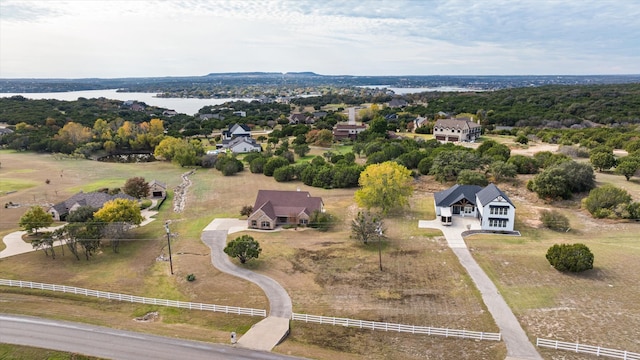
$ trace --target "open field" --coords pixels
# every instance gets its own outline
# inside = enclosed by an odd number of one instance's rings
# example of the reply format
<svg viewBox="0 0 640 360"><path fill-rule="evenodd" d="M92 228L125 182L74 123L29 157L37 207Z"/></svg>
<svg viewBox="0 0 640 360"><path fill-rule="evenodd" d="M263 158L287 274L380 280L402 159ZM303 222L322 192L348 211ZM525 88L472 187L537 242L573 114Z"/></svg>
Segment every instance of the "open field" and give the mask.
<svg viewBox="0 0 640 360"><path fill-rule="evenodd" d="M261 291L254 286L216 271L211 266L207 248L199 241L201 229L215 217L237 217L242 206L252 204L259 188L301 189L323 198L328 211L337 218L336 229L327 233L305 230L253 234L264 249L261 258L248 264L250 268L272 276L282 283L292 296L295 311L313 314L493 332L498 330L476 291L439 234L417 231L417 220L434 214L428 194L415 196L413 209L389 221L387 225L392 240L384 246L383 263L386 272L379 273L376 246L359 246L349 238L348 223L356 209L353 205L353 190L327 190L310 188L298 183L280 184L266 177L245 172L233 177L224 177L216 170L198 170L192 177L194 184L189 191L187 210L181 214L172 213L170 206L164 206L157 221L136 231L131 243L122 246L120 254L112 254L108 247L92 261L76 261L67 256L53 260L40 253L27 254L0 261L0 271L3 277L69 285L141 295L265 309L268 305ZM106 303L96 300L50 294L43 298L29 291L2 288L3 311L81 320L120 328L147 329L152 332L176 335L204 340L226 342L229 331L244 332L259 319L218 314L206 314L128 304ZM458 357L499 358L505 354L504 344L496 342L480 342L398 334L375 333L367 330L346 329L293 322L291 336L276 351L318 358L355 359L366 355L371 358L449 358L453 353ZM102 178L123 178L140 174L132 171L131 165L107 164L75 160L55 160L42 155L17 154L16 163L24 167L48 167L64 170L64 176L79 180L68 183L67 188L94 184ZM175 186L183 169L160 163L142 164L145 178L157 178ZM154 261L166 244L161 222L166 219L171 219L171 231L176 235L173 245L175 277L168 277L168 263ZM159 310L163 321L141 325L130 320L151 310ZM96 165L95 172L74 173L74 169ZM196 274L197 280L190 284L183 278L190 273ZM3 154L3 167L10 157ZM335 337L344 338L345 342L336 342ZM32 194L21 194L28 199Z"/></svg>
<svg viewBox="0 0 640 360"><path fill-rule="evenodd" d="M216 271L211 265L207 247L200 242L200 231L215 217L238 217L242 205L252 205L258 189L307 190L323 199L328 212L336 216L335 230L325 233L309 230L288 230L272 233L250 232L263 246L261 257L246 266L278 280L292 296L294 312L480 331L498 331L478 293L439 232L418 230L417 220L434 218L432 192L448 187L423 176L417 183L411 209L385 220L389 241L383 245L383 273L379 272L377 247L360 245L349 239L349 221L357 211L353 199L354 189L328 190L312 188L299 183L278 183L265 176L246 172L227 178L215 170L198 170L193 176L185 213L175 214L168 200L154 223L135 231L131 242L121 246L121 254L113 254L108 247L90 261L76 261L67 256L53 260L40 253L22 255L0 261L1 277L63 284L131 294L255 308L267 308L266 298L257 287ZM640 298L640 246L636 238L640 225L593 220L578 210L575 202L559 204L570 219L574 231L562 235L537 228L537 210L550 207L522 189L522 185L504 187L518 208L517 227L524 237L474 236L466 239L476 259L494 281L531 338L542 337L640 351L640 307L635 299ZM4 311L46 316L208 341L226 342L230 331L242 333L260 319L111 302L65 295L1 288L0 295ZM506 351L503 343L481 342L293 323L290 337L273 351L318 359L503 359ZM1 197L3 202L28 203L32 199L51 202L56 189L59 201L80 189L88 189L105 184L104 179L123 179L136 175L165 182L171 190L187 170L165 163L135 164L110 164L79 160L56 160L48 155L2 152L2 172L15 168L14 178L24 174L38 185ZM543 255L554 242L579 242L587 244L596 255L595 269L580 276L563 275L550 268ZM157 262L155 258L167 249L162 222L171 219L175 277L170 276L167 262ZM18 219L27 208L0 209L1 231L15 230ZM151 323L136 323L131 318L156 310L160 311L161 320ZM579 359L568 353L543 350L545 359ZM190 284L184 277L193 272L198 279ZM40 169L33 174L20 169Z"/></svg>

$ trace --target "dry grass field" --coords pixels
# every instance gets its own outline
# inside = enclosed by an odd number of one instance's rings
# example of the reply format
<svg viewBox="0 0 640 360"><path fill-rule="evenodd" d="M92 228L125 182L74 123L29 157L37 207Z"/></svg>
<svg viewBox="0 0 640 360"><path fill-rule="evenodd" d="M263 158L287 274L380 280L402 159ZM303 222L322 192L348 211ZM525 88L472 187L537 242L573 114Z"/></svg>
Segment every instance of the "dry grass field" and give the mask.
<svg viewBox="0 0 640 360"><path fill-rule="evenodd" d="M207 247L200 242L200 231L215 217L238 217L242 205L252 205L258 189L306 190L323 198L327 211L336 217L334 229L325 233L302 229L269 233L249 232L264 248L260 258L247 264L252 270L271 276L283 285L291 295L295 312L420 325L493 332L498 330L471 281L438 232L417 229L417 220L433 218L432 193L446 187L425 176L419 179L410 209L385 220L389 241L383 245L382 262L385 271L379 272L377 246L356 244L349 236L349 221L357 211L353 199L353 189L327 190L307 187L300 183L277 183L270 178L245 172L229 178L214 170L196 170L184 213L174 213L169 203L165 204L156 221L135 231L130 242L122 246L120 255L106 248L91 261L76 261L67 256L53 260L38 252L0 260L0 277L55 283L147 296L265 309L269 305L258 287L216 271L211 265ZM518 207L518 229L524 233L520 238L478 235L466 239L475 257L496 284L532 339L544 337L639 351L640 325L640 242L636 239L640 225L593 220L578 209L576 202L559 204L570 218L573 230L563 235L538 228L537 210L550 207L517 186L503 185ZM73 296L0 288L2 311L47 316L207 341L226 342L230 331L243 333L260 318L184 311L91 299ZM504 344L372 331L292 322L291 336L273 351L319 359L504 359L506 352ZM121 186L128 177L137 176L163 181L173 190L186 170L167 163L115 164L56 159L51 156L1 151L0 177L12 184L27 179L34 184L0 196L3 203L38 204L56 202L80 190ZM550 268L543 255L553 243L581 241L588 245L596 255L595 269L577 276L561 274ZM155 260L165 250L166 238L161 224L171 219L175 277L170 277L168 263ZM17 228L17 220L27 208L0 209L0 231L6 233ZM138 323L131 319L157 309L162 317L153 323ZM540 350L546 359L578 359L571 354ZM186 282L186 274L196 274L196 282Z"/></svg>

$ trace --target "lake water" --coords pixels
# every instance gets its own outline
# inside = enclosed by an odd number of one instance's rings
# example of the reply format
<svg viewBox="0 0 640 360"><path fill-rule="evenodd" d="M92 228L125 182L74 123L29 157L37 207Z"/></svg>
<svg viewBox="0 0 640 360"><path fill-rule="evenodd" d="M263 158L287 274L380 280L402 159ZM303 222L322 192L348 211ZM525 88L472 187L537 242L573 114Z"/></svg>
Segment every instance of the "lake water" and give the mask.
<svg viewBox="0 0 640 360"><path fill-rule="evenodd" d="M390 87L387 85L369 85L365 86L357 86L363 88L369 88L380 89L385 88L394 91L395 94L400 95L411 94L415 93L428 92L457 92L480 91L485 91L476 89L463 87L446 86L436 87L417 87L419 88L411 87L402 88L394 87Z"/></svg>
<svg viewBox="0 0 640 360"><path fill-rule="evenodd" d="M124 101L133 100L146 103L148 105L174 110L179 113L193 115L197 113L202 107L212 105L218 105L232 101L251 101L254 99L239 99L235 98L221 99L174 98L166 98L156 97L156 93L126 92L117 92L117 88L108 90L92 90L65 92L33 93L0 93L0 97L10 97L16 95L20 95L29 99L52 99L68 101L74 101L81 97L87 99L104 97L104 98ZM393 91L399 95L432 91L448 91L452 92L456 91L460 92L465 91L478 91L473 89L457 87L415 88L403 88L389 87L385 85L360 86L362 87L373 88L386 88Z"/></svg>
<svg viewBox="0 0 640 360"><path fill-rule="evenodd" d="M156 93L124 92L117 92L115 88L111 90L94 90L63 92L39 93L0 93L0 97L10 97L16 95L20 95L29 99L52 99L68 101L74 101L81 97L87 99L104 97L104 98L124 101L133 100L146 103L148 105L174 110L179 113L193 115L199 111L202 107L210 105L219 105L226 102L242 100L243 101L250 101L254 99L236 99L232 98L226 99L207 99L185 98L164 98L156 97Z"/></svg>

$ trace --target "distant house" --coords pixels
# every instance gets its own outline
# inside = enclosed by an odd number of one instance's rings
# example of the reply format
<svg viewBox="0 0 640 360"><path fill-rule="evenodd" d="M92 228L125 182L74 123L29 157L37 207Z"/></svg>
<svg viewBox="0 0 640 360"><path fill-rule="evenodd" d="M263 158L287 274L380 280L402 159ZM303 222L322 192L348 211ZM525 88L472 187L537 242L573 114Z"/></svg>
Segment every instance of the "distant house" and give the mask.
<svg viewBox="0 0 640 360"><path fill-rule="evenodd" d="M205 114L201 114L199 115L199 119L202 120L215 119L224 120L225 118L224 116L218 113L213 114L211 113L207 113Z"/></svg>
<svg viewBox="0 0 640 360"><path fill-rule="evenodd" d="M172 117L173 116L178 115L178 112L174 110L164 110L162 114L163 115L168 117Z"/></svg>
<svg viewBox="0 0 640 360"><path fill-rule="evenodd" d="M152 180L149 184L150 191L151 197L156 198L165 198L166 196L166 185L156 180Z"/></svg>
<svg viewBox="0 0 640 360"><path fill-rule="evenodd" d="M262 152L262 146L256 142L256 140L250 137L246 137L242 136L243 137L238 137L230 140L226 147L227 148L234 153Z"/></svg>
<svg viewBox="0 0 640 360"><path fill-rule="evenodd" d="M428 120L426 117L418 116L413 121L413 128L414 130L419 128L427 124Z"/></svg>
<svg viewBox="0 0 640 360"><path fill-rule="evenodd" d="M409 104L404 99L398 98L393 98L388 104L388 106L394 108L405 107Z"/></svg>
<svg viewBox="0 0 640 360"><path fill-rule="evenodd" d="M315 211L324 212L323 200L319 197L312 197L309 192L301 191L259 190L256 200L253 207L253 212L248 218L248 227L258 229L272 230L281 225L307 225L312 215Z"/></svg>
<svg viewBox="0 0 640 360"><path fill-rule="evenodd" d="M316 120L312 117L304 114L298 113L296 114L291 114L289 118L289 123L292 124L313 124Z"/></svg>
<svg viewBox="0 0 640 360"><path fill-rule="evenodd" d="M321 111L317 111L312 114L315 119L321 119L327 116L327 112Z"/></svg>
<svg viewBox="0 0 640 360"><path fill-rule="evenodd" d="M245 124L237 124L237 123L233 125L229 125L229 130L222 130L222 140L230 140L237 137L251 137L251 131L249 127Z"/></svg>
<svg viewBox="0 0 640 360"><path fill-rule="evenodd" d="M5 127L0 127L0 136L7 135L5 134L10 134L14 132L13 130Z"/></svg>
<svg viewBox="0 0 640 360"><path fill-rule="evenodd" d="M433 131L436 140L444 143L449 142L469 142L474 141L481 136L481 126L467 118L463 118L461 119L441 119L437 120L434 126Z"/></svg>
<svg viewBox="0 0 640 360"><path fill-rule="evenodd" d="M68 214L83 206L89 206L93 208L100 209L105 203L115 199L119 199L136 200L136 199L128 195L121 193L120 194L112 195L102 192L95 192L85 193L81 191L64 201L56 204L47 210L56 221L65 221Z"/></svg>
<svg viewBox="0 0 640 360"><path fill-rule="evenodd" d="M233 111L233 115L242 117L246 117L246 111Z"/></svg>
<svg viewBox="0 0 640 360"><path fill-rule="evenodd" d="M506 194L499 189L495 184L490 184L484 188L476 185L461 185L457 184L448 189L434 193L434 199L435 207L437 216L441 217L442 223L446 225L451 223L452 215L475 217L480 220L481 229L485 230L502 231L513 231L515 215L515 207Z"/></svg>
<svg viewBox="0 0 640 360"><path fill-rule="evenodd" d="M343 140L348 139L355 140L357 137L357 135L367 129L367 125L340 124L336 124L333 130L333 135L335 140Z"/></svg>

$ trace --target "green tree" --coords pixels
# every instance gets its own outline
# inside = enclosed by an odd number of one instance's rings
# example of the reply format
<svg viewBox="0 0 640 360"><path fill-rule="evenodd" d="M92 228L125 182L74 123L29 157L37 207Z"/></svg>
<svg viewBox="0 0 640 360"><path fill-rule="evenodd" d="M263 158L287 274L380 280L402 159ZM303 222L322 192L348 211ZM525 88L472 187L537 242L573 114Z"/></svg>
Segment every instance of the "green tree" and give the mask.
<svg viewBox="0 0 640 360"><path fill-rule="evenodd" d="M593 268L594 255L593 254L588 247L583 244L578 243L576 244L556 244L549 248L546 255L547 259L552 266L559 271L566 272L579 272L591 269Z"/></svg>
<svg viewBox="0 0 640 360"><path fill-rule="evenodd" d="M606 184L590 191L588 196L583 201L583 205L593 216L598 218L605 217L611 214L621 215L620 213L616 213L619 206L624 204L624 207L630 203L632 199L628 192L626 190L618 188L610 184Z"/></svg>
<svg viewBox="0 0 640 360"><path fill-rule="evenodd" d="M145 181L144 177L134 177L128 179L122 189L124 193L133 197L139 199L149 196L150 192L150 188L149 183Z"/></svg>
<svg viewBox="0 0 640 360"><path fill-rule="evenodd" d="M628 181L637 173L640 168L640 158L631 156L627 156L620 159L616 167L615 172L624 176L627 181Z"/></svg>
<svg viewBox="0 0 640 360"><path fill-rule="evenodd" d="M268 159L263 168L263 174L267 176L273 176L274 171L278 168L282 167L287 166L289 165L289 161L286 159L282 157L275 157Z"/></svg>
<svg viewBox="0 0 640 360"><path fill-rule="evenodd" d="M513 164L516 168L517 174L534 174L538 172L539 166L537 162L534 158L522 155L512 155L507 162L509 164Z"/></svg>
<svg viewBox="0 0 640 360"><path fill-rule="evenodd" d="M616 159L612 151L607 152L601 151L596 152L592 152L590 155L590 160L591 164L601 172L610 169L616 165Z"/></svg>
<svg viewBox="0 0 640 360"><path fill-rule="evenodd" d="M526 184L528 189L537 193L538 197L552 199L560 198L567 199L571 198L573 193L583 192L591 189L595 187L595 178L592 167L588 164L584 164L573 161L565 161L545 169Z"/></svg>
<svg viewBox="0 0 640 360"><path fill-rule="evenodd" d="M368 209L375 207L381 209L382 214L386 215L389 211L407 206L413 190L411 172L405 167L395 162L388 161L380 164L369 165L360 175L359 180L360 189L355 192L355 199L359 205Z"/></svg>
<svg viewBox="0 0 640 360"><path fill-rule="evenodd" d="M465 169L458 174L457 183L463 185L476 185L484 187L488 185L488 181L485 175L479 172L471 170Z"/></svg>
<svg viewBox="0 0 640 360"><path fill-rule="evenodd" d="M303 144L298 144L294 146L294 153L300 157L304 157L310 150L309 146L305 143L301 143Z"/></svg>
<svg viewBox="0 0 640 360"><path fill-rule="evenodd" d="M516 177L517 173L517 169L515 165L499 160L490 164L488 171L493 177L496 182L499 182L507 178L512 179Z"/></svg>
<svg viewBox="0 0 640 360"><path fill-rule="evenodd" d="M53 219L51 214L47 213L42 207L38 206L31 206L19 220L19 226L29 233L35 232L36 235L39 228L45 228L49 226L53 223Z"/></svg>
<svg viewBox="0 0 640 360"><path fill-rule="evenodd" d="M258 257L262 250L258 242L252 237L248 235L243 235L240 237L238 237L227 244L223 251L229 256L238 258L241 263L243 264L250 260Z"/></svg>
<svg viewBox="0 0 640 360"><path fill-rule="evenodd" d="M430 168L430 174L434 175L436 180L442 182L456 180L459 172L465 169L472 170L476 169L481 166L481 161L475 153L463 150L455 150L453 151L444 151L440 152L436 155Z"/></svg>

